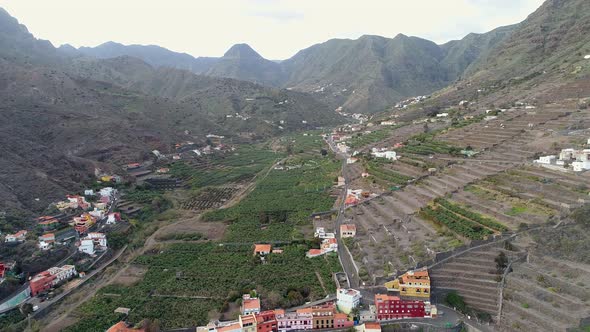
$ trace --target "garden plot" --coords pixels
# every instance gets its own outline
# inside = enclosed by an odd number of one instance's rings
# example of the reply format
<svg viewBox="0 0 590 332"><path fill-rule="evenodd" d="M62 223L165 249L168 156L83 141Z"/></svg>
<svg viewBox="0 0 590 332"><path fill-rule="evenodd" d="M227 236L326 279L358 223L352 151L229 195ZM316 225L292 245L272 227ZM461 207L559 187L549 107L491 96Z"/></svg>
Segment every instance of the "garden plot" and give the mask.
<svg viewBox="0 0 590 332"><path fill-rule="evenodd" d="M142 280L147 270L145 267L131 264L121 272L113 282L113 284L125 286L131 286L137 283Z"/></svg>
<svg viewBox="0 0 590 332"><path fill-rule="evenodd" d="M555 211L526 200L522 200L515 197L510 197L498 192L490 191L478 186L471 186L466 190L462 190L456 193L452 196L452 200L460 203L479 213L493 218L506 225L513 231L517 230L521 224L543 224Z"/></svg>
<svg viewBox="0 0 590 332"><path fill-rule="evenodd" d="M224 187L216 188L210 187L212 188L206 188L195 197L188 200L182 203L181 207L188 210L199 211L213 208L217 208L221 206L231 199L235 193L239 191L240 189L236 187Z"/></svg>
<svg viewBox="0 0 590 332"><path fill-rule="evenodd" d="M513 265L513 272L508 275L503 296L503 309L500 325L501 331L564 331L568 328L577 327L581 319L588 317L590 313L590 307L586 304L590 299L590 291L587 285L590 283L590 272L588 264L582 266L569 262L550 258L531 255L529 263L517 263Z"/></svg>

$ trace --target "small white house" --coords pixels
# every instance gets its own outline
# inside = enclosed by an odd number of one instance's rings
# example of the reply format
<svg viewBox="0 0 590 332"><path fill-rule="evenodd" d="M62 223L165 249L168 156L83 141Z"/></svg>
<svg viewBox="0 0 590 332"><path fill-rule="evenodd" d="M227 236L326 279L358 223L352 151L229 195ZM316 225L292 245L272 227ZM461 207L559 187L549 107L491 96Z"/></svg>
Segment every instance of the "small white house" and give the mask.
<svg viewBox="0 0 590 332"><path fill-rule="evenodd" d="M555 155L549 155L547 156L540 156L538 160L534 161L539 164L547 164L547 165L551 164L555 164L557 159Z"/></svg>
<svg viewBox="0 0 590 332"><path fill-rule="evenodd" d="M397 153L394 151L383 151L381 152L372 152L372 155L377 158L384 158L388 160L397 160Z"/></svg>
<svg viewBox="0 0 590 332"><path fill-rule="evenodd" d="M571 164L573 168L574 172L579 172L587 170L590 170L590 161L576 161Z"/></svg>
<svg viewBox="0 0 590 332"><path fill-rule="evenodd" d="M448 117L449 115L449 113L440 113L436 114L436 117Z"/></svg>
<svg viewBox="0 0 590 332"><path fill-rule="evenodd" d="M94 196L94 191L92 189L88 189L84 191L84 195L87 196Z"/></svg>
<svg viewBox="0 0 590 332"><path fill-rule="evenodd" d="M85 253L89 255L93 255L95 254L94 243L92 239L87 238L80 240L80 244L78 248L79 251Z"/></svg>

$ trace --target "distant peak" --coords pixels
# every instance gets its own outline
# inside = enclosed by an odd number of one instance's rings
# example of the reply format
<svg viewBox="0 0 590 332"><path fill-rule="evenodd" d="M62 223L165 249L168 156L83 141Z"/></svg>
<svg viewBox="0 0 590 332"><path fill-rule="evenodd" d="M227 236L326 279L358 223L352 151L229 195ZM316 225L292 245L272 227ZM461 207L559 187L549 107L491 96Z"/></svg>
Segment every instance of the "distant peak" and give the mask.
<svg viewBox="0 0 590 332"><path fill-rule="evenodd" d="M223 57L226 58L261 58L263 57L259 54L247 44L243 43L241 44L236 44L231 47L224 55Z"/></svg>

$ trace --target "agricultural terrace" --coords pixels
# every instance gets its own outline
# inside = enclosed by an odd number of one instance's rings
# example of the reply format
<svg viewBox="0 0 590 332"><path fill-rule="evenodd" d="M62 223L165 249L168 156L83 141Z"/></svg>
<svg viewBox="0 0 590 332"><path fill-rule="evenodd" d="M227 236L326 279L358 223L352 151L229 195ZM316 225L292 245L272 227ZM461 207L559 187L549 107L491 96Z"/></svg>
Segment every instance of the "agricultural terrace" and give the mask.
<svg viewBox="0 0 590 332"><path fill-rule="evenodd" d="M308 156L316 156L318 152L324 149L328 150L322 137L322 131L312 131L301 134L296 134L283 137L278 141L285 146L290 154L296 153L299 154L304 154Z"/></svg>
<svg viewBox="0 0 590 332"><path fill-rule="evenodd" d="M205 220L216 221L231 221L225 240L231 242L278 241L287 241L300 239L304 236L297 230L297 226L304 226L309 223L310 213L331 210L336 199L330 195L334 180L338 175L341 164L337 161L327 156L323 157L319 154L311 158L306 154L296 154L286 161L280 170L273 170L265 177L258 181L254 190L238 204L227 209L212 211L204 216Z"/></svg>
<svg viewBox="0 0 590 332"><path fill-rule="evenodd" d="M191 325L202 325L208 322L210 312L224 312L231 302L237 302L242 293L255 289L261 294L264 308L287 307L302 304L307 301L321 298L336 291L332 277L332 273L341 271L338 258L334 255L309 259L305 257L307 245L292 245L283 247L284 253L268 255L266 265L252 255L252 245L222 245L214 243L173 244L158 252L138 257L135 263L148 269L143 280L132 286L112 285L102 289L93 299L80 307L76 313L81 319L79 323L69 328L68 331L87 331L104 330L122 317L112 312L118 307L127 307L132 309L129 317L131 321L139 321L144 318L159 319L162 330L184 327Z"/></svg>
<svg viewBox="0 0 590 332"><path fill-rule="evenodd" d="M229 183L237 183L250 180L256 175L271 165L277 160L285 156L283 153L272 151L267 149L263 146L240 146L237 150L226 155L213 155L186 162L176 162L171 164L170 169L170 174L174 177L184 180L192 189L197 189L209 186L217 186Z"/></svg>
<svg viewBox="0 0 590 332"><path fill-rule="evenodd" d="M426 155L441 154L458 155L461 149L448 143L441 141L435 139L435 132L425 133L416 135L410 138L406 143L404 147L398 149L397 152L404 154Z"/></svg>
<svg viewBox="0 0 590 332"><path fill-rule="evenodd" d="M369 133L358 133L354 134L352 138L347 141L347 145L351 147L352 149L356 149L364 146L382 141L386 139L391 135L392 135L394 130L399 128L402 126L402 125L386 127L372 131Z"/></svg>

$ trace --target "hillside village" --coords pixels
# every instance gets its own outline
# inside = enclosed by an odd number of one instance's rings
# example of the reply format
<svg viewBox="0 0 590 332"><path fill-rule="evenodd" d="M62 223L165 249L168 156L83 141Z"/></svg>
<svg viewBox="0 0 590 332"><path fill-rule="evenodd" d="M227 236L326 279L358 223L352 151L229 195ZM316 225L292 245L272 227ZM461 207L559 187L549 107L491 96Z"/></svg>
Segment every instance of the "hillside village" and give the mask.
<svg viewBox="0 0 590 332"><path fill-rule="evenodd" d="M522 23L440 45L419 38L366 36L317 44L282 62L266 60L245 44L234 45L223 57L199 59L186 55L181 65L155 65L164 59L178 59L178 53L155 47L148 57L142 45L107 44L94 48L55 47L34 37L0 8L0 38L11 50L0 50L0 69L13 84L0 85L7 142L0 194L5 194L11 208L0 212L0 331L109 331L284 332L304 330L362 332L424 331L583 332L590 327L590 106L589 3L581 0L548 0ZM29 175L35 182L26 191L13 187ZM99 134L93 135L89 119L102 121Z"/></svg>

